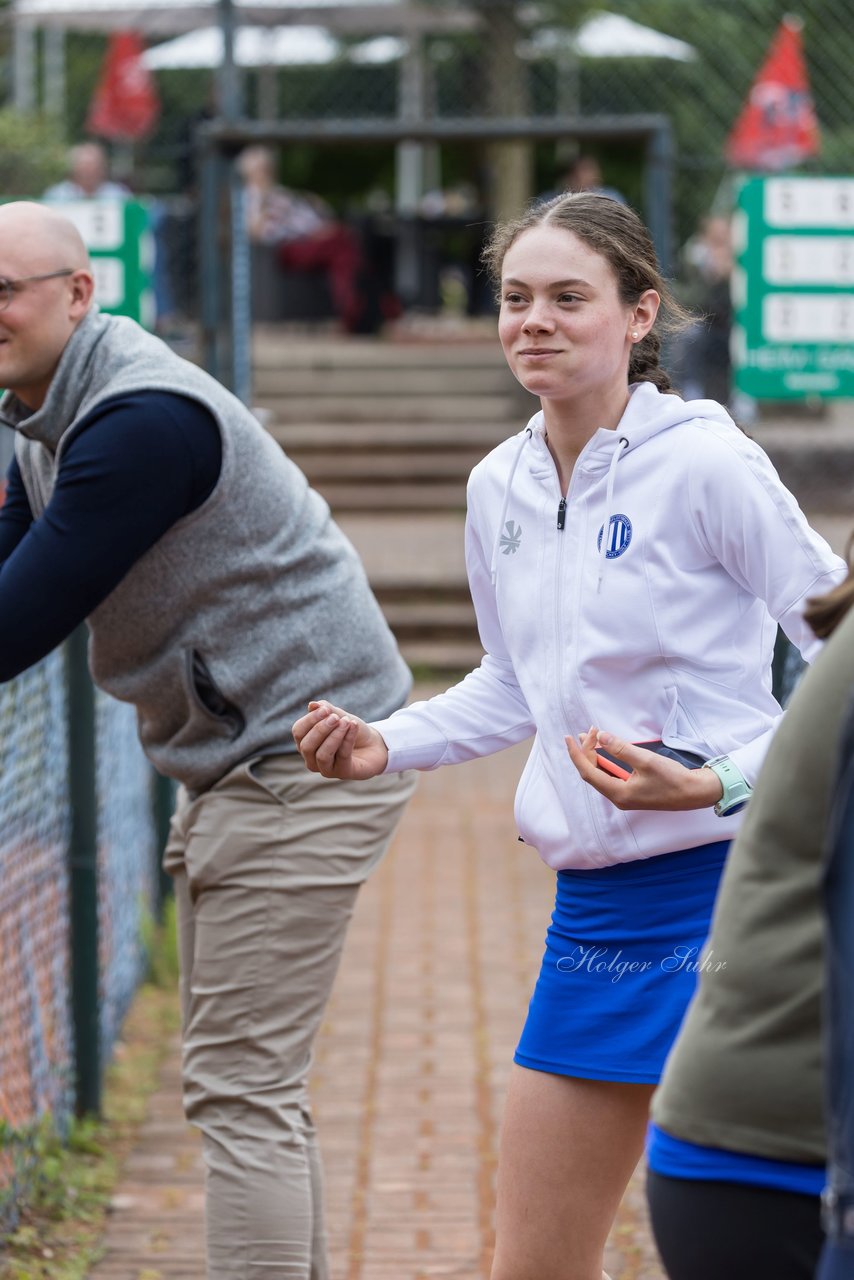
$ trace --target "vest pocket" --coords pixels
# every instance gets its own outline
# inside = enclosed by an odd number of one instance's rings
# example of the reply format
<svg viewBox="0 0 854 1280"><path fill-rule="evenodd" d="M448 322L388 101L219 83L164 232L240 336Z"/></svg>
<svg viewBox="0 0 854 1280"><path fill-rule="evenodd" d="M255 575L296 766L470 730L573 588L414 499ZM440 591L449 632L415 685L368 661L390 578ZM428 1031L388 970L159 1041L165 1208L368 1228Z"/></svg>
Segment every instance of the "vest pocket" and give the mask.
<svg viewBox="0 0 854 1280"><path fill-rule="evenodd" d="M246 725L245 718L240 709L228 700L218 687L204 659L198 650L193 649L186 652L187 673L189 689L194 702L208 716L214 719L226 729L231 740L235 740L244 732Z"/></svg>

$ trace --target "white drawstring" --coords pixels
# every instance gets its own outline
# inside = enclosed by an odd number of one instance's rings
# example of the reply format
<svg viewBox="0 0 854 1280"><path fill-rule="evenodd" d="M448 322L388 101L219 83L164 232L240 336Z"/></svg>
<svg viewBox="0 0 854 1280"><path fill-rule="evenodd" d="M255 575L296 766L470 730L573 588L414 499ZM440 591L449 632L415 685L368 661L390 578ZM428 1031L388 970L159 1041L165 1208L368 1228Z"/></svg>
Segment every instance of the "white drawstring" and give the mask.
<svg viewBox="0 0 854 1280"><path fill-rule="evenodd" d="M621 458L623 449L629 446L628 438L621 436L613 453L609 469L606 494L605 515L598 553L599 559L598 564L597 595L601 589L606 559L607 547L610 540L610 524L617 461Z"/></svg>
<svg viewBox="0 0 854 1280"><path fill-rule="evenodd" d="M491 565L491 583L495 585L497 574L498 558L501 538L504 530L504 525L509 503L513 480L524 449L533 434L531 427L527 427L521 436L518 449L513 462L505 488L501 513L495 537Z"/></svg>

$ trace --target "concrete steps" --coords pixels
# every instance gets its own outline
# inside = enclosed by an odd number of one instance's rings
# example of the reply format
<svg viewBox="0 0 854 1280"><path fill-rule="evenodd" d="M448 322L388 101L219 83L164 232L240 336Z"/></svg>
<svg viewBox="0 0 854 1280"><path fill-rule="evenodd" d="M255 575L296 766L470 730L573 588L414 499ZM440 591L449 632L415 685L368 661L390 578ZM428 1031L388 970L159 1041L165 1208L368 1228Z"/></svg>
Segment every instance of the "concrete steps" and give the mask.
<svg viewBox="0 0 854 1280"><path fill-rule="evenodd" d="M387 455L395 451L437 451L448 452L461 448L470 448L483 457L497 443L524 423L524 418L519 419L518 424L508 424L504 416L497 424L458 419L446 421L388 419L380 422L355 422L343 424L339 421L306 423L283 421L271 415L267 426L271 433L289 453L307 451L334 450L336 454L375 452Z"/></svg>
<svg viewBox="0 0 854 1280"><path fill-rule="evenodd" d="M464 508L466 482L471 469L496 445L515 430L519 423L502 418L491 422L421 421L290 423L274 418L268 428L287 453L297 463L338 514L348 511L459 511Z"/></svg>
<svg viewBox="0 0 854 1280"><path fill-rule="evenodd" d="M443 633L450 633L452 637L462 628L470 628L472 624L472 607L469 599L449 600L446 593L442 593L443 597L437 600L421 598L395 600L389 599L387 593L382 593L384 611L392 629L414 628L421 632L430 631L437 640L443 638Z"/></svg>
<svg viewBox="0 0 854 1280"><path fill-rule="evenodd" d="M266 394L285 398L315 396L320 385L324 395L349 398L355 395L393 398L402 395L412 396L503 395L507 388L507 370L498 365L475 366L470 361L464 365L449 365L444 368L430 368L419 365L403 366L394 363L384 366L382 381L378 384L375 367L350 364L333 365L309 364L298 366L279 365L264 369L260 375Z"/></svg>
<svg viewBox="0 0 854 1280"><path fill-rule="evenodd" d="M269 411L277 425L291 422L306 423L391 422L396 424L414 422L445 422L458 423L464 414L466 421L488 422L513 420L508 412L506 395L471 394L467 396L431 394L414 395L407 393L359 394L356 390L336 396L326 394L325 388L319 387L315 395L272 395L266 390L257 392L257 402Z"/></svg>
<svg viewBox="0 0 854 1280"><path fill-rule="evenodd" d="M465 506L465 489L462 483L448 484L404 483L364 485L333 481L314 485L324 496L334 512L363 512L370 513L381 510L388 512L403 513L415 511L439 513L462 512Z"/></svg>
<svg viewBox="0 0 854 1280"><path fill-rule="evenodd" d="M381 363L384 368L440 370L456 367L505 368L504 358L497 340L497 326L491 323L486 331L479 329L470 336L465 332L429 340L399 340L369 337L344 337L334 334L316 333L309 336L292 334L276 326L254 326L252 349L253 368L260 375L271 369L335 369L372 366Z"/></svg>
<svg viewBox="0 0 854 1280"><path fill-rule="evenodd" d="M278 338L268 330L255 337L254 398L272 434L339 515L347 511L459 511L464 508L466 479L474 464L498 443L521 427L534 406L509 373L496 340L421 343L333 339L327 335L316 340Z"/></svg>
<svg viewBox="0 0 854 1280"><path fill-rule="evenodd" d="M463 566L463 519L466 481L472 468L491 448L521 427L535 407L508 372L497 340L418 343L399 343L371 340L293 339L262 330L254 341L254 401L262 410L269 430L327 501L362 556L377 597L409 663L421 675L440 672L445 679L466 672L478 663L482 654Z"/></svg>
<svg viewBox="0 0 854 1280"><path fill-rule="evenodd" d="M393 484L401 480L430 481L459 480L461 466L466 475L484 455L479 449L456 449L452 452L444 451L424 451L412 449L404 451L355 451L335 449L323 451L310 448L299 450L299 463L315 484L338 479L384 481ZM283 448L287 433L283 433ZM293 457L293 450L286 451Z"/></svg>
<svg viewBox="0 0 854 1280"><path fill-rule="evenodd" d="M477 633L475 616L467 584L437 583L431 586L418 588L409 583L396 586L375 585L377 596L387 620L412 668L421 676L438 670L448 675L463 675L479 663L482 651Z"/></svg>

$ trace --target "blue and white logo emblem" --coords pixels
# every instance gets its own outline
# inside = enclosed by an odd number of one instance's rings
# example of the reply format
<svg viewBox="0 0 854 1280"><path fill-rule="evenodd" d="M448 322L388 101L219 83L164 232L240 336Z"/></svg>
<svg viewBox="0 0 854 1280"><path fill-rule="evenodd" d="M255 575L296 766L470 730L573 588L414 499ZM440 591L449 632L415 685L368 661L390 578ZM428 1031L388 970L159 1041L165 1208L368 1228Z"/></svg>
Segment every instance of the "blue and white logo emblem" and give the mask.
<svg viewBox="0 0 854 1280"><path fill-rule="evenodd" d="M500 547L504 555L508 556L517 552L520 545L522 532L521 527L511 520L507 520L504 527L505 531L501 536L499 542Z"/></svg>
<svg viewBox="0 0 854 1280"><path fill-rule="evenodd" d="M611 559L619 557L626 551L632 540L632 523L625 514L615 514L610 517L608 543L606 547L606 558ZM597 541L597 550L601 550L604 525L599 529Z"/></svg>

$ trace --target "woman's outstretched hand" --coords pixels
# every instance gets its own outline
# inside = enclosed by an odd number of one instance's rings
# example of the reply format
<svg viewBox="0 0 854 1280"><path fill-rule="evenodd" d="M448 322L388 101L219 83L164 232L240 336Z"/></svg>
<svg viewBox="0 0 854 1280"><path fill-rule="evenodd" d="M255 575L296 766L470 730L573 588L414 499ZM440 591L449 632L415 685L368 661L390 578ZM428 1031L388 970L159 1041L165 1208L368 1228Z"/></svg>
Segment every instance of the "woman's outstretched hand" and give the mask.
<svg viewBox="0 0 854 1280"><path fill-rule="evenodd" d="M721 797L723 788L716 774L708 769L690 769L675 761L621 740L592 726L587 733L566 737L567 748L572 762L582 778L620 810L689 810L713 806ZM633 772L624 780L613 776L597 766L596 746L631 765Z"/></svg>
<svg viewBox="0 0 854 1280"><path fill-rule="evenodd" d="M388 749L380 733L360 719L325 701L309 702L309 712L294 723L293 736L309 770L319 773L325 777L349 780L364 780L383 773L388 760Z"/></svg>

